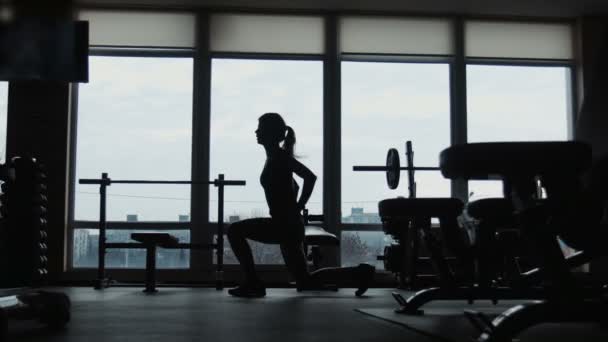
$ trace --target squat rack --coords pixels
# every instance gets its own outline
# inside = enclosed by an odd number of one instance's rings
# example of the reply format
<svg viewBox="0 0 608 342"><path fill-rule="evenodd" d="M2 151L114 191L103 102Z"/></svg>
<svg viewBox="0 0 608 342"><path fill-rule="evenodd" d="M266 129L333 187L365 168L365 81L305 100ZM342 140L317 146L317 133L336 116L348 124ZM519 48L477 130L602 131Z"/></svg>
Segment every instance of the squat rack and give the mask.
<svg viewBox="0 0 608 342"><path fill-rule="evenodd" d="M99 255L98 259L97 276L95 283L95 289L102 289L110 286L110 279L106 277L106 271L105 258L106 250L112 248L126 248L139 249L144 248L141 243L110 243L106 242L106 234L107 224L106 215L107 187L113 184L201 184L214 185L218 190L218 210L217 239L215 243L204 244L184 243L179 243L170 248L189 249L215 249L217 258L215 278L217 290L223 289L223 268L224 232L224 186L246 186L245 180L225 180L224 174L219 174L217 179L210 181L180 181L158 180L113 180L108 177L108 173L102 173L101 179L80 179L79 184L99 185L100 193L99 226L99 236L98 247Z"/></svg>

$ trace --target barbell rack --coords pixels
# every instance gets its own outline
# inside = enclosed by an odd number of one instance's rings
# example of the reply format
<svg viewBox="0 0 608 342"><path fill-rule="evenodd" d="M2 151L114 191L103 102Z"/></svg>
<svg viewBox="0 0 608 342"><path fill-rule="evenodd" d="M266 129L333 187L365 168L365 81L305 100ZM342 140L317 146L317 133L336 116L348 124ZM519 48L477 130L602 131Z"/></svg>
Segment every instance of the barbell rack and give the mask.
<svg viewBox="0 0 608 342"><path fill-rule="evenodd" d="M106 276L105 254L107 249L124 248L130 248L139 249L144 248L141 243L110 243L106 242L107 223L106 215L107 195L107 187L113 184L178 184L201 185L214 185L218 190L218 211L217 238L215 243L204 244L184 243L179 243L169 248L182 249L215 249L216 253L216 271L215 275L216 289L220 290L223 289L223 269L224 231L224 186L245 186L247 181L241 180L226 180L224 174L219 174L217 179L209 181L136 180L113 180L108 177L108 173L102 173L101 179L80 179L78 184L89 185L99 185L100 193L99 229L97 278L95 282L95 289L102 289L109 286L110 281Z"/></svg>

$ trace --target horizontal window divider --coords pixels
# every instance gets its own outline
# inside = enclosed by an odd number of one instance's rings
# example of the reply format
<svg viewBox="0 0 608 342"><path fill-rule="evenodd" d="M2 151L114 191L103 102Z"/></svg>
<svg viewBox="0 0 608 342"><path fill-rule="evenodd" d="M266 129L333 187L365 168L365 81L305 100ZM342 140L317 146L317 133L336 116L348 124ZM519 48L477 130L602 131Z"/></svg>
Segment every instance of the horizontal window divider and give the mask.
<svg viewBox="0 0 608 342"><path fill-rule="evenodd" d="M123 242L107 242L104 246L108 249L119 249L117 248L124 249L144 249L146 248L144 244L136 242L132 243L128 242L121 243Z"/></svg>
<svg viewBox="0 0 608 342"><path fill-rule="evenodd" d="M355 224L351 223L347 224L342 223L340 231L342 232L357 231L377 231L381 232L383 231L382 226L382 224L367 224L363 223L359 224ZM432 223L431 226L433 228L439 228L439 224L437 223Z"/></svg>
<svg viewBox="0 0 608 342"><path fill-rule="evenodd" d="M72 274L82 274L88 279L93 279L97 271L97 268L88 266L84 267L75 267L71 266L65 273ZM256 264L256 271L267 272L286 272L286 267L282 264ZM118 276L130 273L131 272L145 272L145 265L141 267L128 268L112 267L106 266L106 270L112 270L113 276ZM191 268L186 267L180 268L163 268L157 266L157 274L185 273L189 273L193 272ZM242 272L240 264L224 264L224 272L232 272L240 274ZM195 270L198 273L208 272L210 275L216 272L215 263L200 270Z"/></svg>
<svg viewBox="0 0 608 342"><path fill-rule="evenodd" d="M207 249L214 248L218 245L214 244L207 244L185 243L179 243L174 245L166 246L159 245L160 248L169 249ZM130 242L107 242L105 245L106 248L113 249L144 249L146 248L144 243L134 242L136 243Z"/></svg>
<svg viewBox="0 0 608 342"><path fill-rule="evenodd" d="M89 266L77 267L72 266L64 272L64 275L73 275L81 275L85 278L89 280L93 279L97 272L97 268ZM192 273L191 269L187 267L179 268L162 268L157 266L156 270L157 274L160 273L164 274L179 273ZM113 277L120 273L137 272L145 272L145 265L140 268L118 268L110 267L106 266L106 270L112 270ZM210 272L215 270L209 269Z"/></svg>
<svg viewBox="0 0 608 342"><path fill-rule="evenodd" d="M211 52L211 57L219 59L249 59L272 60L286 60L309 61L322 61L325 55L319 54L274 53L243 52Z"/></svg>
<svg viewBox="0 0 608 342"><path fill-rule="evenodd" d="M370 62L382 62L405 63L449 63L453 60L454 56L450 55L427 55L409 54L363 53L341 53L341 61Z"/></svg>
<svg viewBox="0 0 608 342"><path fill-rule="evenodd" d="M555 59L532 59L510 58L477 57L465 57L465 63L472 65L487 65L510 66L534 66L559 67L569 67L574 66L575 62L573 60Z"/></svg>
<svg viewBox="0 0 608 342"><path fill-rule="evenodd" d="M150 57L161 58L184 57L194 57L195 53L195 50L191 48L173 48L151 47L147 47L107 46L103 46L98 45L89 47L89 55L94 56L119 57Z"/></svg>
<svg viewBox="0 0 608 342"><path fill-rule="evenodd" d="M343 223L339 226L341 226L341 230L342 232L349 231L382 231L382 225L380 224L355 224L349 223L351 224L345 224Z"/></svg>
<svg viewBox="0 0 608 342"><path fill-rule="evenodd" d="M162 221L135 222L108 221L106 228L116 230L143 230L147 229L154 230L179 230L190 229L191 225L191 222L176 222L170 221L166 222ZM97 229L99 226L99 221L74 221L71 225L73 229Z"/></svg>

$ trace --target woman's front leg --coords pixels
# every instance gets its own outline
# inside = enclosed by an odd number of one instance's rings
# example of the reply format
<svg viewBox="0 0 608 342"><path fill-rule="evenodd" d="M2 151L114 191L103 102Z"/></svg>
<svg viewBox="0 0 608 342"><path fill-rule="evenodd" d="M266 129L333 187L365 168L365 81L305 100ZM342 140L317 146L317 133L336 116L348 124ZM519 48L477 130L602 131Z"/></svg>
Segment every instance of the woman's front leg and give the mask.
<svg viewBox="0 0 608 342"><path fill-rule="evenodd" d="M252 220L245 220L237 222L231 224L228 230L227 236L233 252L242 268L245 276L245 282L248 284L258 284L260 281L255 270L255 265L251 248L246 239L259 227L259 222Z"/></svg>

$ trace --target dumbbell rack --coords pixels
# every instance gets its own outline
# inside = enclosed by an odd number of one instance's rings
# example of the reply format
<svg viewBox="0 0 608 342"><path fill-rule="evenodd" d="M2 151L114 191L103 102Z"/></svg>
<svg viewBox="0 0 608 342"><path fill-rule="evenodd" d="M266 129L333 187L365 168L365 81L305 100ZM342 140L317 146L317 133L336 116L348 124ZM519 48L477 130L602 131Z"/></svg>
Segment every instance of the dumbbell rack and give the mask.
<svg viewBox="0 0 608 342"><path fill-rule="evenodd" d="M3 276L0 282L1 287L39 286L45 282L48 274L47 266L48 262L47 255L47 198L46 175L42 166L34 158L22 158L16 157L3 167L1 206L0 210L2 226L1 236L2 252L6 254L0 261L1 269L3 274L10 274L10 278Z"/></svg>
<svg viewBox="0 0 608 342"><path fill-rule="evenodd" d="M48 279L47 215L47 197L46 174L42 165L33 158L16 157L0 167L1 192L0 197L0 304L0 340L5 335L9 319L37 319L51 326L58 327L65 325L70 320L69 299L65 294L40 291L33 288L45 285Z"/></svg>

